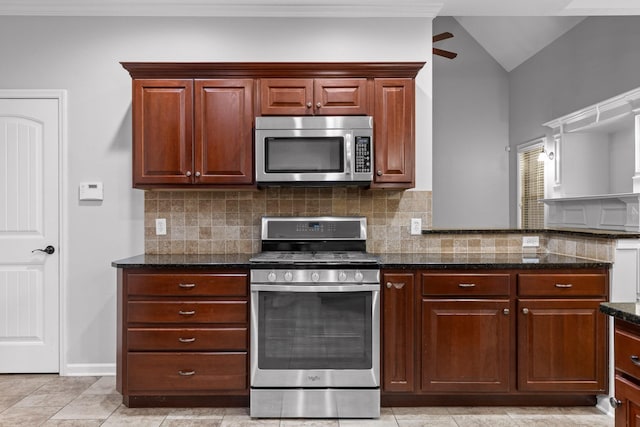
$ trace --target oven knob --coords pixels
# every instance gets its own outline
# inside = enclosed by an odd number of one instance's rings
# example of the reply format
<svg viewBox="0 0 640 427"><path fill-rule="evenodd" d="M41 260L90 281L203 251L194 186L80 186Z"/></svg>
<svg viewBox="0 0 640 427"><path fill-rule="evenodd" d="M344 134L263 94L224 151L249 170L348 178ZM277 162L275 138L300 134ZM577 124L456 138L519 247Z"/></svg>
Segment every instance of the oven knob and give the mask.
<svg viewBox="0 0 640 427"><path fill-rule="evenodd" d="M344 282L346 280L347 276L345 272L344 271L340 271L338 275L338 279L340 282Z"/></svg>
<svg viewBox="0 0 640 427"><path fill-rule="evenodd" d="M355 281L359 282L363 280L363 276L362 272L358 271L356 271L354 275L354 277Z"/></svg>
<svg viewBox="0 0 640 427"><path fill-rule="evenodd" d="M284 273L284 279L287 281L292 281L293 277L292 273L289 271L288 271Z"/></svg>
<svg viewBox="0 0 640 427"><path fill-rule="evenodd" d="M311 280L314 282L318 282L320 278L320 276L318 272L313 272L311 275Z"/></svg>
<svg viewBox="0 0 640 427"><path fill-rule="evenodd" d="M276 273L274 272L269 272L267 277L268 281L273 282L276 280Z"/></svg>

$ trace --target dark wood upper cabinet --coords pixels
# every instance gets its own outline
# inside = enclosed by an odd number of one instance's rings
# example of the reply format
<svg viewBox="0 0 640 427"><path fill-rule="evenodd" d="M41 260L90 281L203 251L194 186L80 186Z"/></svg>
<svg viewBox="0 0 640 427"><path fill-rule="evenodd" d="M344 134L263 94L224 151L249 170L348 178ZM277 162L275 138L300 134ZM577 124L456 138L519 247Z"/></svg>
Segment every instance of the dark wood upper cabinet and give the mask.
<svg viewBox="0 0 640 427"><path fill-rule="evenodd" d="M372 115L374 123L374 155L376 171L372 188L410 188L414 186L414 80L424 62L388 63L145 63L125 62L121 64L129 72L133 80L133 186L137 188L244 188L254 186L253 143L253 122L256 115Z"/></svg>
<svg viewBox="0 0 640 427"><path fill-rule="evenodd" d="M384 188L410 188L414 186L415 178L414 170L415 156L414 118L415 102L415 84L413 79L397 79L381 78L375 80L374 98L375 102L374 115L374 141L375 147L374 156L375 170L373 187Z"/></svg>
<svg viewBox="0 0 640 427"><path fill-rule="evenodd" d="M203 184L251 184L253 180L253 138L252 134L253 112L253 79L217 79L213 80L195 80L195 182Z"/></svg>
<svg viewBox="0 0 640 427"><path fill-rule="evenodd" d="M193 80L150 80L142 79L133 81L133 181L134 185L173 184L190 184L193 156Z"/></svg>
<svg viewBox="0 0 640 427"><path fill-rule="evenodd" d="M260 111L262 115L369 115L368 94L367 78L338 79L307 79L278 78L274 79L260 79Z"/></svg>

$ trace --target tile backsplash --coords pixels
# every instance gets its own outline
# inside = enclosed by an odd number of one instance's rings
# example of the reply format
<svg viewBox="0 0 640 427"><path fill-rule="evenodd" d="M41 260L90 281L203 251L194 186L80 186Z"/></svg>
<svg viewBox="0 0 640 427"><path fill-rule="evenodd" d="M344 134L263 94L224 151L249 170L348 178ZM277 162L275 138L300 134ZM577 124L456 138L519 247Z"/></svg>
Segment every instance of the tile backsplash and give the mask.
<svg viewBox="0 0 640 427"><path fill-rule="evenodd" d="M427 250L427 240L422 236L410 236L410 218L421 218L423 228L431 228L431 191L381 191L356 188L284 188L275 187L257 191L145 191L145 254L160 254L252 253L259 251L260 239L260 220L262 216L366 216L368 223L367 250L371 252L419 252ZM155 222L156 218L166 218L167 234L163 236L155 235Z"/></svg>
<svg viewBox="0 0 640 427"><path fill-rule="evenodd" d="M421 218L423 229L432 229L432 191L408 191L370 190L358 188L284 188L275 187L257 191L145 191L145 254L191 254L254 253L260 250L260 220L262 216L366 216L368 223L367 251L378 253L523 253L522 242L523 232L474 234L457 234L437 233L415 236L410 234L410 218ZM528 251L549 252L612 262L615 250L613 240L571 236L546 232L540 234L540 247ZM155 232L156 218L166 218L167 234L158 237Z"/></svg>

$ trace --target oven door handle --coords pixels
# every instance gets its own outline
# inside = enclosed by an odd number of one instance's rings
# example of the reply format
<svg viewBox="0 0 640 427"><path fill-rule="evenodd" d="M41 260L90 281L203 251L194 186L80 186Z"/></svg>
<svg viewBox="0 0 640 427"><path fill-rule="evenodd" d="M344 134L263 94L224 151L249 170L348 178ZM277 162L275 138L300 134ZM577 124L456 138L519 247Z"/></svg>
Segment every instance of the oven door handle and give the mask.
<svg viewBox="0 0 640 427"><path fill-rule="evenodd" d="M345 135L346 155L346 164L345 171L347 175L351 175L352 152L352 143L351 139L352 135L349 133Z"/></svg>
<svg viewBox="0 0 640 427"><path fill-rule="evenodd" d="M380 284L344 285L282 285L260 284L251 284L250 287L251 291L283 292L351 292L380 291Z"/></svg>

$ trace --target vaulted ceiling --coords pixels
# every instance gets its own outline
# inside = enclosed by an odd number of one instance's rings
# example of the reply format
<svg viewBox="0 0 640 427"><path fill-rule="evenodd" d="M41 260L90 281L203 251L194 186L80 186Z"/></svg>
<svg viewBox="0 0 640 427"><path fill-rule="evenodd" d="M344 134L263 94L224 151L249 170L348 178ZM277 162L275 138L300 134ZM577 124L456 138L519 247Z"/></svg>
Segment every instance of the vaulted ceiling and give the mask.
<svg viewBox="0 0 640 427"><path fill-rule="evenodd" d="M640 15L640 0L444 0L436 1L414 0L191 0L187 2L180 0L0 0L0 15L53 16L193 16L280 17L422 17L453 16L508 72L514 68L577 24L587 16L608 15Z"/></svg>

